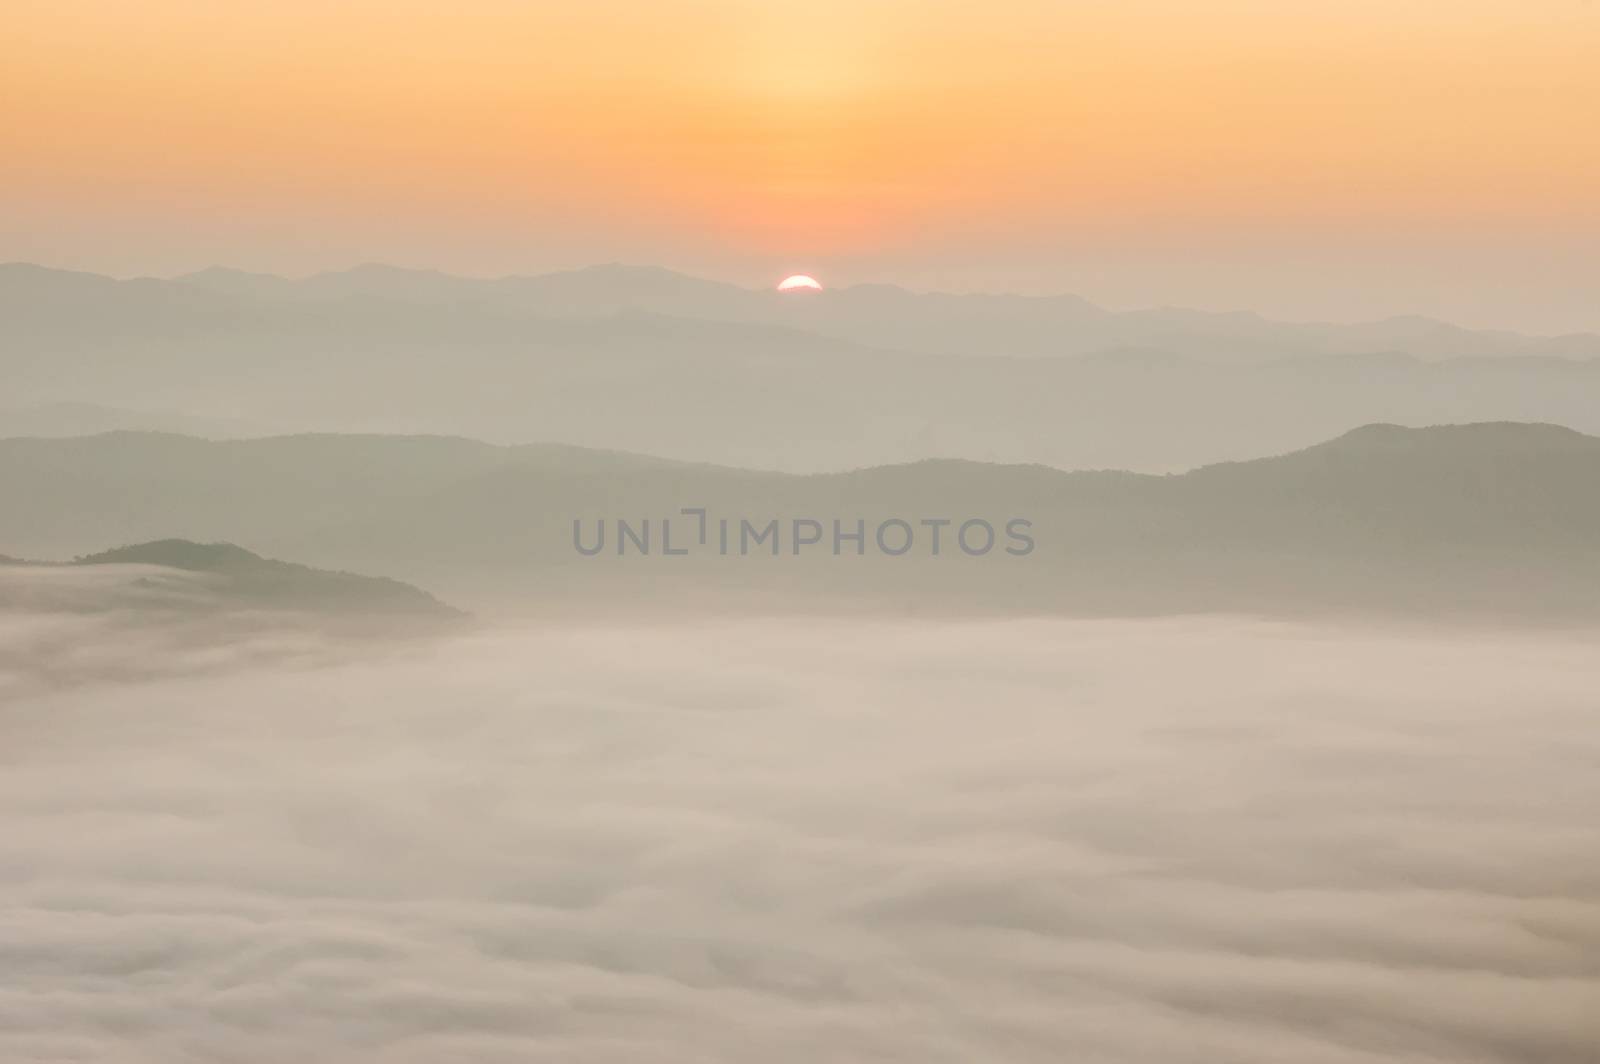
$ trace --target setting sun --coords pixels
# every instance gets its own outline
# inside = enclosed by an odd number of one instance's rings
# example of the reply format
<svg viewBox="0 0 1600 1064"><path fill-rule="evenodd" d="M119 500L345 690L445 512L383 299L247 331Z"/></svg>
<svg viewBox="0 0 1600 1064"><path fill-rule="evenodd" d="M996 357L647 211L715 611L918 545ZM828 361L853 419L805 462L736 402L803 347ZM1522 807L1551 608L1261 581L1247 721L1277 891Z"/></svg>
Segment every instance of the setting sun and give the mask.
<svg viewBox="0 0 1600 1064"><path fill-rule="evenodd" d="M820 283L810 276L802 274L798 274L785 278L777 287L777 291L784 292L803 290L819 291L823 288Z"/></svg>

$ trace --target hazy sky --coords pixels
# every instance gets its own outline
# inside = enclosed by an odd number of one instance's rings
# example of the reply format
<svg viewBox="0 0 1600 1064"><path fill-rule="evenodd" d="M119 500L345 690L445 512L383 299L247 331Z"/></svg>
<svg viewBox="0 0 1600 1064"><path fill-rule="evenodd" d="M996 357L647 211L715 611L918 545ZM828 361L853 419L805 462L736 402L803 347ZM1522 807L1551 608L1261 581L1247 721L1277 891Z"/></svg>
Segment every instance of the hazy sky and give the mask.
<svg viewBox="0 0 1600 1064"><path fill-rule="evenodd" d="M295 273L379 260L473 273L524 272L610 260L653 262L758 285L800 268L833 283L872 280L957 289L1072 290L1116 306L1167 302L1341 318L1411 311L1544 331L1600 326L1600 6L1589 0L1211 0L994 0L812 0L808 2L593 0L585 4L502 0L215 3L185 0L12 0L0 47L0 256L117 273L170 273L216 263Z"/></svg>

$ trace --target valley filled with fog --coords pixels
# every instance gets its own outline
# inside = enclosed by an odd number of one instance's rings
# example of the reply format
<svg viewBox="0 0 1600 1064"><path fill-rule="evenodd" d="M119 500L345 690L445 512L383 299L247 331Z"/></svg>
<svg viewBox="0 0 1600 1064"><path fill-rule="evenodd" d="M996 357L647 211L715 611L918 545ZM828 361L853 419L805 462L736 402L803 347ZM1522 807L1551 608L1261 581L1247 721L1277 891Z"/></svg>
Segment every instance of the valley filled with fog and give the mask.
<svg viewBox="0 0 1600 1064"><path fill-rule="evenodd" d="M1053 1061L1349 1064L1422 1060L1588 1062L1600 1055L1600 750L1591 721L1600 672L1591 631L1290 623L1233 618L948 620L695 617L464 627L426 639L317 636L301 625L159 623L146 613L8 609L1 669L0 1058L22 1061Z"/></svg>

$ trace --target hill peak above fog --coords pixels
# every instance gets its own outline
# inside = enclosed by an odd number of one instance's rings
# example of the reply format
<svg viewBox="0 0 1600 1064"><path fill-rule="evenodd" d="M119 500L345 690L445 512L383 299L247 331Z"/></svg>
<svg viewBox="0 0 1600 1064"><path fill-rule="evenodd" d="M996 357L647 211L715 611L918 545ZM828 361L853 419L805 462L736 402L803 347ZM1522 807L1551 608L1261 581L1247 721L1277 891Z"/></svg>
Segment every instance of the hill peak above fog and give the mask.
<svg viewBox="0 0 1600 1064"><path fill-rule="evenodd" d="M184 539L171 538L115 548L74 559L73 565L119 564L149 564L193 571L219 571L254 567L268 563L267 559L234 544L225 542L199 543Z"/></svg>
<svg viewBox="0 0 1600 1064"><path fill-rule="evenodd" d="M375 613L446 617L459 613L413 585L393 579L328 570L267 558L229 542L202 543L180 538L169 538L116 548L73 559L69 568L134 565L209 575L216 581L206 586L216 599L197 604L346 613Z"/></svg>

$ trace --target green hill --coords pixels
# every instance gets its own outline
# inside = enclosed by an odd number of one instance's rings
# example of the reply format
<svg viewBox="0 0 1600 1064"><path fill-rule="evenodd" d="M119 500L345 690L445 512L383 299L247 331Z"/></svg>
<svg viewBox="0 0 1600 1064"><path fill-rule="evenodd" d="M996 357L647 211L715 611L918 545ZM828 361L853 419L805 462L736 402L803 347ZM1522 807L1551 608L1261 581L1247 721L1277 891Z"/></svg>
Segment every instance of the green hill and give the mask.
<svg viewBox="0 0 1600 1064"><path fill-rule="evenodd" d="M169 539L121 547L75 559L68 563L25 563L2 557L0 562L40 568L82 570L118 566L135 566L205 575L199 585L178 585L173 590L183 592L158 601L204 608L217 607L286 610L322 613L404 615L442 617L460 614L412 585L391 579L324 570L262 557L230 543L203 544L179 539ZM156 585L148 576L134 576L129 583L142 589Z"/></svg>

